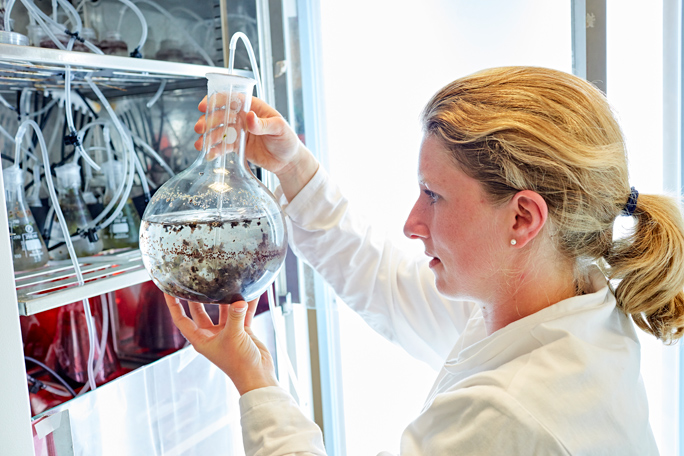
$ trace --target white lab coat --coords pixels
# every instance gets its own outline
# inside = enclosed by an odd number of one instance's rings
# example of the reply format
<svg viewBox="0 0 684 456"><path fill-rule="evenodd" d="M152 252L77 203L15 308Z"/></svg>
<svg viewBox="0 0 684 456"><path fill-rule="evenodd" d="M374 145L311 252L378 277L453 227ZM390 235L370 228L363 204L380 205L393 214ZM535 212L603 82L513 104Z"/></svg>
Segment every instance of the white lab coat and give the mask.
<svg viewBox="0 0 684 456"><path fill-rule="evenodd" d="M420 415L406 429L401 437L401 455L621 455L649 456L659 454L649 423L646 395L639 372L640 346L630 318L615 307L615 300L598 268L590 273L591 293L567 299L513 323L487 337L480 308L467 302L450 301L437 292L427 258L408 258L386 241L373 238L367 225L348 210L347 202L322 168L302 191L284 208L289 220L289 233L293 250L320 273L342 299L382 335L404 347L410 354L441 369ZM292 398L281 388L271 387L251 391L240 398L244 443L248 455L326 454L319 428L301 413Z"/></svg>

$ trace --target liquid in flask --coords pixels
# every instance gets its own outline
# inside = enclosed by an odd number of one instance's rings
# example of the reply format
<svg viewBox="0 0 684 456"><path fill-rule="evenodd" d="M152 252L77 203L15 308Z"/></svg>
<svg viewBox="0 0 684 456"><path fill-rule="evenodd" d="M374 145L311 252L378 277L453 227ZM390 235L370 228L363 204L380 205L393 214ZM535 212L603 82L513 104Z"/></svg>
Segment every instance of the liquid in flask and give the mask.
<svg viewBox="0 0 684 456"><path fill-rule="evenodd" d="M74 163L69 163L55 169L59 204L65 219L69 233L73 236L80 229L84 229L92 220L81 191L81 185L80 166ZM69 259L68 249L64 243L64 236L60 225L55 216L50 233L50 244L58 246L50 249L50 257L55 260ZM88 237L82 236L77 239L72 239L73 246L77 256L81 257L94 255L102 251L103 247L102 240L98 238L89 239Z"/></svg>
<svg viewBox="0 0 684 456"><path fill-rule="evenodd" d="M15 272L31 270L44 266L49 261L48 252L31 211L26 201L23 187L24 177L23 171L17 166L11 166L3 170L3 177L5 188L6 203L14 268Z"/></svg>
<svg viewBox="0 0 684 456"><path fill-rule="evenodd" d="M129 248L138 248L140 218L132 200L128 198L121 211L117 217L107 226L101 230L103 246L103 250ZM123 162L111 160L101 164L107 178L107 186L105 191L104 200L105 205L109 204L115 194L117 188L125 178L124 173Z"/></svg>

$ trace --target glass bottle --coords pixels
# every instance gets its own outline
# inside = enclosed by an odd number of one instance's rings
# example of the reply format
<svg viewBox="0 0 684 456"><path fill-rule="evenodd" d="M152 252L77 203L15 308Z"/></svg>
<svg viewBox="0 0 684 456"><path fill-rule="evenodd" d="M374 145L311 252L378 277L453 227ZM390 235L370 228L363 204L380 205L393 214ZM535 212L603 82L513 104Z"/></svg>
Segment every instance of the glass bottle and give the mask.
<svg viewBox="0 0 684 456"><path fill-rule="evenodd" d="M140 218L132 200L128 198L121 211L111 224L101 230L103 249L138 248ZM107 186L105 191L104 200L105 206L108 205L115 194L117 188L124 179L123 170L123 162L110 160L102 164L102 168L107 178Z"/></svg>
<svg viewBox="0 0 684 456"><path fill-rule="evenodd" d="M23 186L24 180L24 172L17 166L11 166L3 170L3 175L9 226L14 268L15 272L35 269L43 266L47 263L49 258L47 249L30 209L26 202Z"/></svg>
<svg viewBox="0 0 684 456"><path fill-rule="evenodd" d="M86 227L92 220L81 191L81 183L80 166L75 163L69 163L54 169L57 176L56 183L60 207L64 215L69 233L73 236L78 230ZM50 245L63 244L50 250L50 257L55 260L69 259L68 249L64 243L64 238L61 227L55 216L50 233ZM90 256L99 253L103 248L102 240L97 237L86 237L72 239L74 249L77 256Z"/></svg>
<svg viewBox="0 0 684 456"><path fill-rule="evenodd" d="M120 33L116 31L107 31L105 35L105 39L100 42L99 45L104 54L111 55L129 57L127 42L123 41Z"/></svg>
<svg viewBox="0 0 684 456"><path fill-rule="evenodd" d="M88 378L88 368L87 364L90 346L85 310L82 302L75 302L58 308L57 325L53 342L50 347L46 359L46 364L52 367L59 373L67 377L74 382L81 384L86 383ZM94 317L97 313L93 312L93 323L95 342L94 362L97 363L100 358L104 357L101 369L95 373L95 380L97 384L103 383L113 374L120 369L120 363L115 354L109 338L104 347L104 352L100 351L100 338L103 330L101 321ZM89 301L90 308L96 307Z"/></svg>
<svg viewBox="0 0 684 456"><path fill-rule="evenodd" d="M182 50L180 48L180 42L174 39L164 39L161 43L159 49L155 55L155 59L159 60L177 62L181 63L185 62Z"/></svg>
<svg viewBox="0 0 684 456"><path fill-rule="evenodd" d="M240 299L249 300L257 298L272 281L284 262L287 244L287 233L281 208L266 187L251 173L244 159L244 150L247 134L244 128L244 118L250 107L254 80L234 75L208 74L208 101L207 118L218 119L214 128L208 128L205 134L203 149L196 161L187 169L173 177L157 190L143 214L140 232L140 247L144 265L155 283L165 292L178 298L209 304L230 303Z"/></svg>

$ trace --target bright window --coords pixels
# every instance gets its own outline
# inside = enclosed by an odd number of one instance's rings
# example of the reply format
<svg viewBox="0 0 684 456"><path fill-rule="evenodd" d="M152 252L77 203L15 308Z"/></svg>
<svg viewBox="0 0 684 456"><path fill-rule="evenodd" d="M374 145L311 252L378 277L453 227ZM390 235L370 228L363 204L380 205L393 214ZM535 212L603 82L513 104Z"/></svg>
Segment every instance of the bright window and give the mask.
<svg viewBox="0 0 684 456"><path fill-rule="evenodd" d="M321 24L329 171L356 207L366 214L376 227L417 253L422 253L422 243L403 238L403 223L418 194L416 171L421 132L418 120L422 108L432 94L452 80L484 68L509 65L539 65L572 72L571 19L571 1L521 0L513 2L506 0L444 0L383 2L363 0L348 0L344 2L321 2ZM374 454L382 450L398 452L401 432L420 411L436 374L420 361L416 361L369 329L355 314L341 305L340 320L342 367L347 455Z"/></svg>

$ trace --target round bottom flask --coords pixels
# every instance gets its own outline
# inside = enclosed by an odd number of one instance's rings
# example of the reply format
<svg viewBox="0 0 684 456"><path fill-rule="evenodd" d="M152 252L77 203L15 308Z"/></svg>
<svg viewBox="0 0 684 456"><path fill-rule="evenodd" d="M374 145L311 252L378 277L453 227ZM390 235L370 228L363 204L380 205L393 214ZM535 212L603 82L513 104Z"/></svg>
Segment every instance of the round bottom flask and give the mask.
<svg viewBox="0 0 684 456"><path fill-rule="evenodd" d="M240 300L251 300L257 298L273 280L284 262L287 245L287 233L281 208L266 187L249 170L244 161L245 136L244 119L250 106L254 80L233 75L207 74L208 86L207 126L202 153L189 168L173 177L157 190L144 212L140 230L140 248L144 265L154 281L162 291L178 298L209 304L227 304Z"/></svg>

